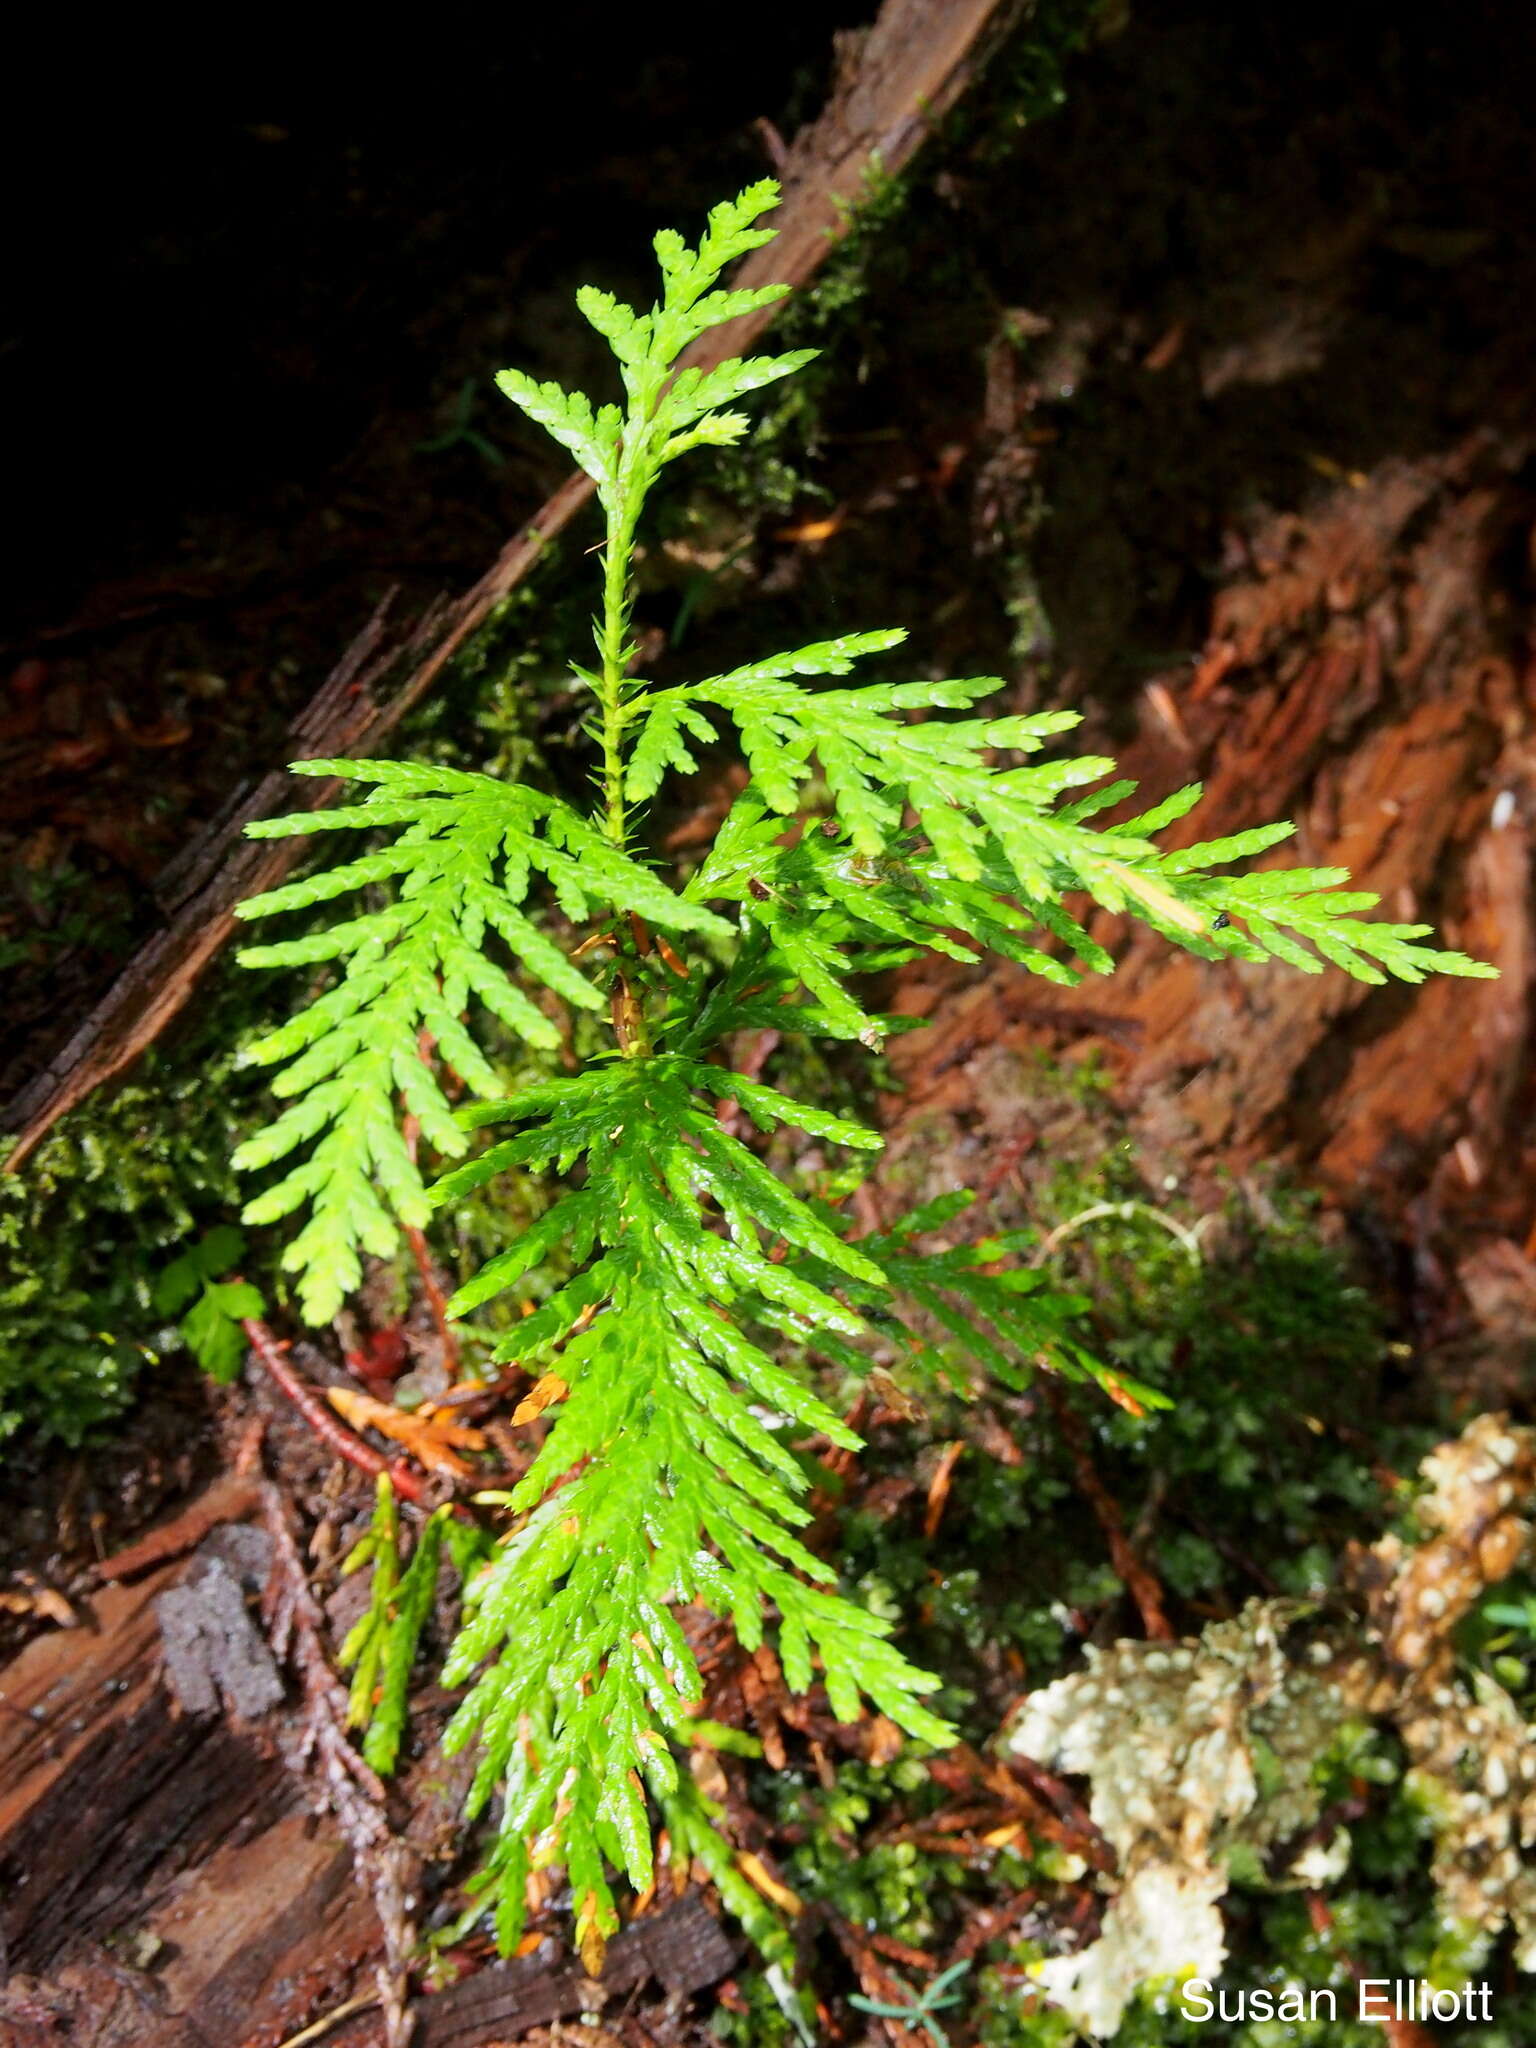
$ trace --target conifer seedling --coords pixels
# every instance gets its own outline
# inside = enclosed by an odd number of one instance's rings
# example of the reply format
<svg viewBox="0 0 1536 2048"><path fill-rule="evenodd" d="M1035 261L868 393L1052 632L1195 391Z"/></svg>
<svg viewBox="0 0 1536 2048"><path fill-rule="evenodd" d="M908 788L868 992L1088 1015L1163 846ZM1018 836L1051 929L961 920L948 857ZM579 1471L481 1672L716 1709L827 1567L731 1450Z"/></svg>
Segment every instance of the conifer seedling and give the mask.
<svg viewBox="0 0 1536 2048"><path fill-rule="evenodd" d="M895 1023L866 1007L869 974L927 950L965 961L996 954L1060 985L1113 967L1069 902L1129 913L1201 958L1341 970L1368 982L1492 970L1424 943L1428 927L1364 920L1377 898L1344 889L1345 871L1245 867L1293 829L1277 823L1172 851L1157 836L1198 801L1194 786L1119 824L1095 822L1132 792L1107 759L1050 754L1078 714L989 715L997 678L847 682L863 661L890 665L901 631L856 631L665 689L639 675L631 621L636 528L661 470L688 452L736 443L749 429L738 402L804 365L812 350L677 368L695 338L784 294L722 288L725 269L763 241L778 188L766 180L712 211L699 246L659 233L661 298L643 314L590 287L577 303L616 356L625 402L600 404L508 369L499 386L592 476L606 526L592 665L570 664L590 702L598 788L585 806L548 787L404 761L304 760L293 771L351 781L354 802L251 825L254 836L358 832L369 850L244 903L241 916L265 919L367 891L369 907L240 955L252 967L328 969L320 994L253 1048L287 1106L237 1153L241 1168L283 1170L243 1211L250 1227L304 1217L283 1258L309 1322L328 1323L376 1257L499 1174L543 1178L548 1206L454 1297L461 1319L554 1265L564 1275L494 1352L536 1376L543 1442L485 1533L440 1515L402 1578L391 1502L375 1521L375 1606L347 1646L370 1757L387 1768L401 1740L410 1667L444 1548L464 1573L463 1620L441 1678L466 1690L446 1742L478 1755L465 1820L500 1805L469 1918L489 1911L504 1952L519 1941L530 1870L564 1866L589 1967L617 1923L612 1883L652 1884L659 1826L674 1858L702 1857L749 1926L764 1918L679 1751L710 1739L689 1625L699 1610L728 1619L746 1650L771 1639L791 1689L820 1687L840 1720L873 1706L924 1744L952 1739L924 1698L935 1686L806 1542L806 1441L858 1449L859 1437L813 1389L812 1365L867 1375L895 1319L908 1326L901 1371L919 1373L955 1359L1010 1386L1040 1369L1104 1381L1120 1400L1158 1399L1109 1375L1072 1335L1076 1302L1011 1260L1016 1238L930 1248L970 1199L961 1192L863 1236L844 1208L778 1178L734 1125L792 1126L828 1148L879 1149L874 1131L722 1065L722 1047L752 1026L878 1048ZM647 805L733 730L750 777L685 883L646 844ZM487 1013L534 1048L556 1049L558 1004L608 1019L611 1049L581 1071L505 1094L476 1021ZM429 1187L404 1117L449 1168ZM449 1073L471 1106L450 1106Z"/></svg>

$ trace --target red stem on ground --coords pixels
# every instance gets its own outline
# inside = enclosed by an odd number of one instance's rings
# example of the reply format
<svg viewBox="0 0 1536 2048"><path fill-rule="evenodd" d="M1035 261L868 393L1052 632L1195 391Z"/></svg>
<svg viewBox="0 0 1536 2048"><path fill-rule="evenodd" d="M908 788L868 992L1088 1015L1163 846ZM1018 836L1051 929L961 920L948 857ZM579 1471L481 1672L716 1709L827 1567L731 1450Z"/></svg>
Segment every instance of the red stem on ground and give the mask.
<svg viewBox="0 0 1536 2048"><path fill-rule="evenodd" d="M1106 1539L1114 1569L1134 1600L1149 1640L1173 1641L1176 1633L1164 1611L1162 1589L1152 1572L1141 1562L1127 1537L1118 1507L1094 1469L1082 1420L1071 1408L1060 1388L1042 1375L1042 1390L1053 1412L1074 1467L1078 1484Z"/></svg>
<svg viewBox="0 0 1536 2048"><path fill-rule="evenodd" d="M333 1413L317 1391L301 1378L286 1357L288 1347L260 1319L244 1318L241 1326L256 1357L320 1439L343 1458L371 1476L386 1472L397 1495L420 1505L428 1496L423 1480L399 1460L389 1460L348 1427Z"/></svg>

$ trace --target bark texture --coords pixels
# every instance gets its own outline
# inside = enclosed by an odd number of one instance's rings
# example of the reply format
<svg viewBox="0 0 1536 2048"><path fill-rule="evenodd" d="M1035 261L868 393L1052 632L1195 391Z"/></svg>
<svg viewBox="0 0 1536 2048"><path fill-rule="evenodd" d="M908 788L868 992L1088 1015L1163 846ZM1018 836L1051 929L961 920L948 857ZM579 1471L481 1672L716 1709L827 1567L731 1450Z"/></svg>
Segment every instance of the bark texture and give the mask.
<svg viewBox="0 0 1536 2048"><path fill-rule="evenodd" d="M1206 798L1170 835L1180 845L1288 816L1299 830L1268 862L1348 867L1357 886L1378 891L1384 918L1432 923L1443 942L1496 964L1500 980L1372 987L1343 976L1201 961L1103 914L1089 928L1118 958L1115 975L1063 993L1016 969L924 962L905 973L895 1005L932 1027L894 1042L890 1061L906 1092L892 1114L996 1122L1019 1091L998 1084L998 1063L1045 1043L1102 1050L1154 1167L1237 1166L1277 1155L1395 1234L1412 1238L1426 1220L1524 1238L1536 1159L1528 1123L1532 1075L1531 836L1536 820L1536 669L1512 592L1511 565L1529 561L1534 506L1519 473L1526 445L1484 432L1442 457L1390 461L1341 487L1313 519L1275 518L1252 535L1243 565L1214 596L1208 640L1195 663L1151 680L1140 695L1131 743L1107 741L1150 802L1194 779L1206 783Z"/></svg>

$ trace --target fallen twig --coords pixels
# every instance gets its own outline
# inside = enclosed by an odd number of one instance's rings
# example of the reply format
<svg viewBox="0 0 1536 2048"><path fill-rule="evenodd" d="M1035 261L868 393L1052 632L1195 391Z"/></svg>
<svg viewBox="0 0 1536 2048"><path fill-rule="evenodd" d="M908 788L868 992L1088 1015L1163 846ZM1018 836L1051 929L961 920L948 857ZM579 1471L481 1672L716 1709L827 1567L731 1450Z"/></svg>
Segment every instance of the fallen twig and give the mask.
<svg viewBox="0 0 1536 2048"><path fill-rule="evenodd" d="M377 1995L369 1994L347 2000L281 2043L279 2048L303 2048L321 2038L344 2020L379 2005Z"/></svg>
<svg viewBox="0 0 1536 2048"><path fill-rule="evenodd" d="M954 1469L966 1446L963 1440L954 1440L944 1446L930 1481L926 1502L923 1529L924 1539L930 1541L936 1536L948 1498Z"/></svg>
<svg viewBox="0 0 1536 2048"><path fill-rule="evenodd" d="M1114 1569L1135 1602L1148 1638L1155 1640L1173 1641L1175 1632L1164 1611L1162 1591L1154 1574L1140 1561L1125 1532L1120 1512L1093 1465L1083 1424L1059 1387L1043 1377L1041 1386L1055 1416L1076 1473L1078 1485L1093 1512L1106 1539Z"/></svg>
<svg viewBox="0 0 1536 2048"><path fill-rule="evenodd" d="M987 1944L1014 1926L1028 1909L1039 1901L1042 1893L1038 1887L1028 1887L1015 1892L998 1906L977 1910L968 1921L962 1933L949 1952L947 1960L950 1964L960 1960L973 1960Z"/></svg>
<svg viewBox="0 0 1536 2048"><path fill-rule="evenodd" d="M1114 1869L1114 1853L1082 1803L1062 1780L1032 1760L1011 1752L1006 1759L985 1759L963 1741L930 1762L930 1774L944 1789L963 1794L973 1788L984 1788L997 1798L1005 1814L1018 1815L1030 1835L1039 1835L1083 1859L1094 1870Z"/></svg>
<svg viewBox="0 0 1536 2048"><path fill-rule="evenodd" d="M261 1501L260 1481L248 1472L223 1476L169 1522L157 1528L97 1566L99 1578L116 1582L193 1549L215 1525L243 1520L255 1512Z"/></svg>
<svg viewBox="0 0 1536 2048"><path fill-rule="evenodd" d="M878 2015L888 2038L896 2048L922 2048L921 2037L898 2018L897 2010L910 2007L910 2001L901 1997L906 1988L886 1970L877 1958L865 1934L836 1912L828 1912L828 1925L858 1977L864 1997L879 2008Z"/></svg>

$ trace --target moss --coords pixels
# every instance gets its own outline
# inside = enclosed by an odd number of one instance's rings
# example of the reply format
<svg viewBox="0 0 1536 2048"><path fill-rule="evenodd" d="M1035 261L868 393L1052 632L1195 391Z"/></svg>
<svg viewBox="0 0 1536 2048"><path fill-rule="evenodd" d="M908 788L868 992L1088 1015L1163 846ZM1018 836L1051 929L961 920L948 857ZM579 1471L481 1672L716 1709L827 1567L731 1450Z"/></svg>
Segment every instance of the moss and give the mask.
<svg viewBox="0 0 1536 2048"><path fill-rule="evenodd" d="M0 1447L22 1431L76 1445L123 1413L147 1369L181 1343L173 1318L154 1309L155 1278L196 1240L237 1213L248 1192L230 1168L231 1153L258 1111L265 1078L240 1070L239 1051L276 1016L273 980L243 973L227 958L207 977L191 1014L145 1055L122 1084L99 1091L58 1125L19 1172L0 1175ZM508 774L581 774L580 764L562 752L558 706L571 678L549 649L571 625L564 598L566 566L556 553L529 587L507 600L460 651L443 683L410 723L405 739L421 756ZM449 1269L466 1278L529 1214L526 1190L506 1179L458 1212L438 1250ZM253 1233L241 1262L270 1304L286 1302L280 1232ZM524 1079L527 1054L503 1047L509 1084Z"/></svg>
<svg viewBox="0 0 1536 2048"><path fill-rule="evenodd" d="M916 1946L924 1946L953 1919L968 1879L957 1859L933 1856L908 1840L860 1841L887 1823L909 1821L940 1804L921 1758L905 1754L890 1765L876 1767L854 1761L842 1764L830 1788L790 1772L760 1787L785 1834L796 1843L784 1862L788 1881L803 1898L830 1906L854 1926L875 1929Z"/></svg>
<svg viewBox="0 0 1536 2048"><path fill-rule="evenodd" d="M174 1047L152 1049L123 1086L94 1096L50 1135L20 1172L0 1176L0 1443L28 1424L41 1436L74 1444L123 1411L142 1372L172 1339L150 1298L155 1276L189 1241L228 1217L238 1198L229 1158L250 1101L250 1084L237 1077L234 1044L244 997L221 976L193 1031L181 1033Z"/></svg>
<svg viewBox="0 0 1536 2048"><path fill-rule="evenodd" d="M1059 1389L1081 1426L1098 1477L1169 1599L1175 1619L1193 1626L1259 1592L1312 1595L1328 1582L1342 1544L1391 1513L1383 1467L1410 1473L1436 1434L1428 1425L1395 1423L1388 1409L1396 1363L1383 1313L1353 1270L1347 1250L1322 1241L1314 1203L1276 1181L1233 1193L1201 1237L1202 1257L1140 1211L1103 1215L1060 1240L1061 1274L1091 1298L1091 1341L1108 1363L1173 1397L1173 1409L1143 1420L1109 1404L1094 1389ZM911 1654L946 1675L943 1705L981 1739L1011 1694L1058 1674L1085 1631L1134 1631L1136 1620L1049 1403L1032 1394L991 1404L1017 1463L988 1456L989 1424L959 1401L934 1404L923 1434L931 1443L969 1435L978 1445L957 1464L937 1543L922 1542L920 1498L899 1514L854 1503L843 1522L844 1569L870 1601L913 1616ZM1092 1127L1032 1191L1034 1225L1043 1237L1100 1206L1150 1198L1093 1074L1037 1071L1031 1084L1076 1102ZM870 1481L924 1473L923 1439L904 1427L879 1430L865 1467ZM1200 1219L1168 1194L1169 1218L1187 1233ZM927 1171L934 1147L915 1143L904 1157L912 1171Z"/></svg>
<svg viewBox="0 0 1536 2048"><path fill-rule="evenodd" d="M711 2032L722 2042L735 2044L735 2048L796 2048L801 2034L792 2024L763 1970L747 1970L738 1974L734 1981L741 2009L723 2002L717 2004L709 2022Z"/></svg>
<svg viewBox="0 0 1536 2048"><path fill-rule="evenodd" d="M1096 1472L1163 1588L1176 1626L1192 1628L1265 1589L1316 1595L1330 1583L1344 1542L1391 1520L1398 1501L1385 1468L1408 1474L1438 1433L1430 1422L1394 1419L1398 1355L1386 1316L1310 1198L1273 1177L1233 1190L1199 1235L1200 1257L1141 1209L1105 1215L1060 1239L1062 1275L1087 1292L1100 1354L1176 1398L1173 1411L1142 1421L1079 1389L1062 1390L1084 1427ZM1075 1663L1084 1634L1138 1633L1138 1624L1049 1406L1030 1394L987 1400L1020 1462L988 1456L991 1425L963 1402L935 1400L925 1423L879 1429L839 1523L841 1569L872 1610L907 1618L902 1647L946 1679L938 1703L976 1744L989 1742L1009 1701ZM1381 1975L1420 1973L1451 1983L1464 1966L1435 1919L1425 1818L1401 1786L1402 1758L1391 1739L1352 1725L1318 1765L1323 1801L1363 1800L1348 1876L1330 1899L1335 1924L1320 1936L1300 1896L1269 1891L1257 1867L1229 1895L1233 1953L1228 1986L1293 1983L1336 1989L1341 2012L1354 2010L1348 1958ZM942 1801L934 1788L899 1779L908 1758L882 1771L844 1765L831 1792L808 1780L756 1773L753 1794L793 1839L786 1872L799 1893L941 1956L978 1909L1028 1885L1038 1888L1048 1921L1054 1874L1005 1850L982 1865L931 1853L903 1837ZM1030 1192L1041 1237L1098 1205L1151 1201L1097 1072L1038 1068L1031 1079L1087 1119L1080 1143L1063 1145ZM984 2044L1064 2044L1073 2037L1062 2015L1029 2009L1027 1966L1043 1949L993 1944L972 1982L969 2027ZM1268 2048L1280 2036L1260 2023L1236 2030L1183 2021L1167 1999L1143 1998L1117 2037L1131 2046L1230 2039L1237 2048ZM921 1535L923 1484L937 1445L969 1434L976 1443L960 1460L936 1539ZM1530 1646L1510 1617L1523 1590L1513 1585L1478 1637L1478 1656L1510 1656ZM1285 2037L1332 2046L1377 2038L1351 2021L1320 2022ZM1187 1234L1200 1220L1176 1191L1160 1191L1167 1216ZM884 1479L907 1490L894 1512Z"/></svg>

